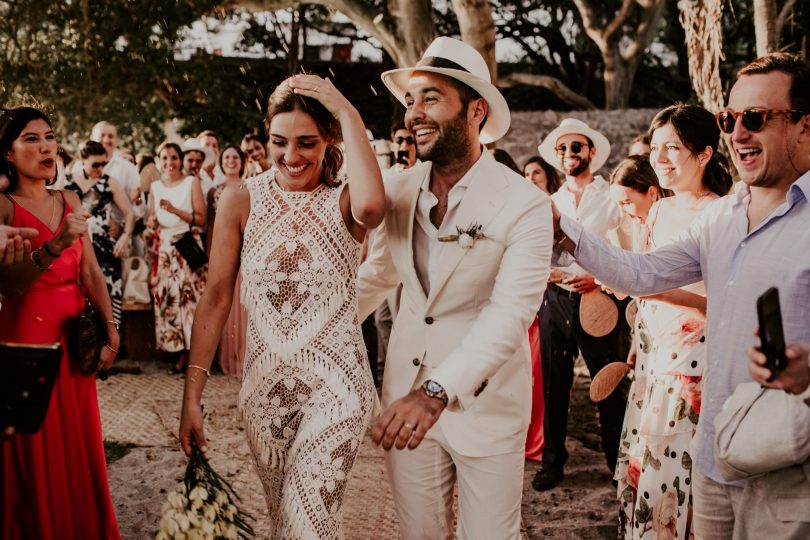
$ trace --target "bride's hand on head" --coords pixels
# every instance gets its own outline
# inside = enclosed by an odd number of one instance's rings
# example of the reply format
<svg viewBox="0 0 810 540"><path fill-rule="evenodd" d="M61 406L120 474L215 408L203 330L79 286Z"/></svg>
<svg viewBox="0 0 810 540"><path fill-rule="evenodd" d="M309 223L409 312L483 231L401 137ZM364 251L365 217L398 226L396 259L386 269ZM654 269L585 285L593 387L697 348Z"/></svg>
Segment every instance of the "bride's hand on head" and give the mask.
<svg viewBox="0 0 810 540"><path fill-rule="evenodd" d="M341 114L353 110L353 106L334 85L331 80L322 78L316 75L309 75L304 74L291 77L290 81L290 85L295 93L304 96L318 100L335 118L340 119Z"/></svg>

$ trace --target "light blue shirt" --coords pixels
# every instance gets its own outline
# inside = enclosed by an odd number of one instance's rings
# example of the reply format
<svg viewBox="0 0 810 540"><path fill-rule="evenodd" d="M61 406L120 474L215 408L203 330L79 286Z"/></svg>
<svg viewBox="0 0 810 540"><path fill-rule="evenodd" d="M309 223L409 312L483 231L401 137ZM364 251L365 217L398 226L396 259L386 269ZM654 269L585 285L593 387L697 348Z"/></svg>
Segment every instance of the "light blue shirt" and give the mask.
<svg viewBox="0 0 810 540"><path fill-rule="evenodd" d="M701 472L718 482L725 483L714 463L715 418L726 400L740 383L752 381L748 371L746 349L759 342L752 332L757 325L756 298L771 286L778 286L786 341L810 343L810 203L810 170L790 187L785 201L749 233L747 213L750 197L748 185L738 182L734 193L713 202L694 220L690 228L677 241L648 253L627 252L614 247L586 231L575 221L562 216L560 223L562 229L577 245L574 255L580 264L609 287L638 296L670 290L701 280L705 282L707 294L707 359L703 382L700 419L693 445L693 461Z"/></svg>

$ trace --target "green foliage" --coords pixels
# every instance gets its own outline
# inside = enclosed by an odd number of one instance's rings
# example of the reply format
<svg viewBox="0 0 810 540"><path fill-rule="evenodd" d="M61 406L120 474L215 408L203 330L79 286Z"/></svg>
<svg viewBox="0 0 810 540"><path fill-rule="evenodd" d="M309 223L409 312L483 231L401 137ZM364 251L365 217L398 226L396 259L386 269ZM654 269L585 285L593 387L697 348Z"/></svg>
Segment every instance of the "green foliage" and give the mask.
<svg viewBox="0 0 810 540"><path fill-rule="evenodd" d="M61 140L72 146L86 139L93 124L102 119L118 125L122 144L137 149L152 148L162 137L162 123L171 117L171 94L175 93L170 81L175 70L174 49L180 29L214 7L210 0L180 0L172 2L153 2L146 0L84 0L76 1L46 0L35 2L18 0L0 2L0 48L8 52L0 57L3 80L0 86L0 101L5 107L32 100L44 106L52 115L58 126Z"/></svg>

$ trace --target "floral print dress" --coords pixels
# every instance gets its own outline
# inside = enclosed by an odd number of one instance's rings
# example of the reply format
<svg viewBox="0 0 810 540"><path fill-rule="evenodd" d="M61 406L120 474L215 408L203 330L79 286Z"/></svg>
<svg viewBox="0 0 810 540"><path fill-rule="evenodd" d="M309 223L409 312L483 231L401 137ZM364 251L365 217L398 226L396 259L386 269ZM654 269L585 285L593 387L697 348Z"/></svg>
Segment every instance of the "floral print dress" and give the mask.
<svg viewBox="0 0 810 540"><path fill-rule="evenodd" d="M157 349L168 352L178 352L190 349L193 320L197 305L206 283L207 264L195 271L191 269L173 243L189 230L189 225L174 214L160 208L161 200L167 199L178 209L191 213L193 209L191 200L194 177L189 176L176 186L166 187L161 180L152 184L150 192L153 198L160 229L152 236L152 244L156 246L157 259L154 269L156 273L153 291ZM199 229L195 227L191 230L198 244L203 245Z"/></svg>
<svg viewBox="0 0 810 540"><path fill-rule="evenodd" d="M108 175L104 175L85 192L75 181L72 175L67 174L64 188L75 192L81 201L83 210L92 216L87 220L88 229L92 242L95 256L104 276L112 304L114 320L119 324L121 320L121 312L123 285L121 260L113 255L116 241L109 235L109 226L114 203Z"/></svg>
<svg viewBox="0 0 810 540"><path fill-rule="evenodd" d="M691 517L691 462L690 445L698 423L701 401L701 384L706 355L704 331L705 321L693 311L666 303L641 299L634 326L637 339L635 377L630 390L620 442L617 466L614 478L618 481L618 495L620 503L619 539L683 539L689 537ZM683 288L688 291L705 296L703 285L699 283ZM652 211L648 223L651 229L655 221ZM646 245L652 246L652 232Z"/></svg>

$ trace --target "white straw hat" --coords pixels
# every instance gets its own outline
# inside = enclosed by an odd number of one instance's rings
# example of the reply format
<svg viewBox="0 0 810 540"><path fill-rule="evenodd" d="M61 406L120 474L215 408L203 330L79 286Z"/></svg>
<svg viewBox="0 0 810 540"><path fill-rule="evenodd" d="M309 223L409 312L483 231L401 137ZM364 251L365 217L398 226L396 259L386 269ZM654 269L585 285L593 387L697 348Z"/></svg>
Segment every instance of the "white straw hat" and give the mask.
<svg viewBox="0 0 810 540"><path fill-rule="evenodd" d="M210 165L216 158L211 147L206 146L197 139L192 138L185 140L181 147L184 153L191 151L199 152L203 154L204 158L203 166Z"/></svg>
<svg viewBox="0 0 810 540"><path fill-rule="evenodd" d="M432 42L416 66L409 68L403 68L386 71L381 76L384 83L396 98L404 105L408 80L411 74L416 71L436 73L453 78L465 84L477 92L488 104L488 115L480 135L481 143L486 144L496 141L505 135L509 128L511 120L509 108L504 97L491 82L489 69L483 57L474 48L459 40L447 37L439 37Z"/></svg>
<svg viewBox="0 0 810 540"><path fill-rule="evenodd" d="M603 166L609 158L610 152L610 144L607 138L599 132L591 128L583 121L573 118L567 118L544 139L538 147L538 152L542 158L557 169L563 172L562 166L556 152L557 141L563 136L569 134L580 134L590 139L596 149L596 153L590 164L590 172L595 172Z"/></svg>

